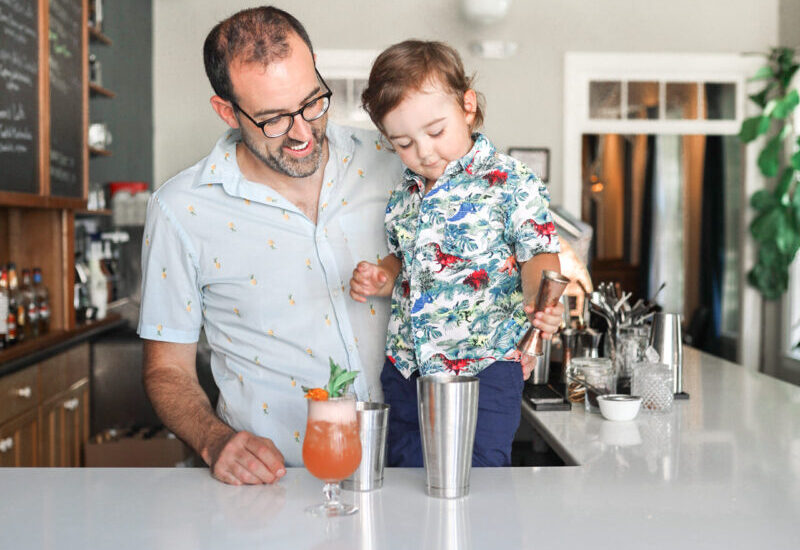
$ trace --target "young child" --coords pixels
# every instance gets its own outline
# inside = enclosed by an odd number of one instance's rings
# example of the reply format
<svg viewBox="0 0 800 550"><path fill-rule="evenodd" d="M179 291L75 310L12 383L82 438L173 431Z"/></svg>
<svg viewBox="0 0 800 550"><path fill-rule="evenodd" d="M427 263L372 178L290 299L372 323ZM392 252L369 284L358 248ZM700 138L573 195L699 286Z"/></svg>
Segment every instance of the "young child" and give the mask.
<svg viewBox="0 0 800 550"><path fill-rule="evenodd" d="M548 207L549 197L546 187L523 164L499 152L483 134L473 132L481 126L483 116L479 99L456 51L440 42L406 41L387 48L376 60L362 98L366 111L407 167L402 181L391 194L386 212L385 224L390 254L377 263L359 262L350 284L352 298L364 302L366 296L392 296L387 342L387 358L381 376L386 402L391 405L388 436L388 466L423 466L417 411L416 376L443 373L476 375L480 380L479 409L473 456L474 466L509 466L512 440L519 424L523 374L514 346L527 329L534 299L543 269L559 271L559 243ZM549 336L558 328L561 306L538 314L531 322Z"/></svg>

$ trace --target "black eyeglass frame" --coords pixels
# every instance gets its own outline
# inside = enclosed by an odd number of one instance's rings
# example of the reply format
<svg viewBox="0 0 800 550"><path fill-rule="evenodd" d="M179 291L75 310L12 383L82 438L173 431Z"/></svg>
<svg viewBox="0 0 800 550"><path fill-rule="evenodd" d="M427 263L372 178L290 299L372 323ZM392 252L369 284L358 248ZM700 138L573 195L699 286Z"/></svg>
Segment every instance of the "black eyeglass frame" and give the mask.
<svg viewBox="0 0 800 550"><path fill-rule="evenodd" d="M294 124L295 118L298 114L307 122L312 122L322 117L330 109L330 102L333 92L315 67L315 72L318 78L328 91L320 95L306 103L299 109L290 113L284 113L271 117L266 120L259 123L239 106L235 101L231 100L231 104L257 127L261 130L263 135L267 138L275 138L284 136L291 130ZM268 135L265 129L266 125L270 122L283 117L289 117L289 127L283 132L276 135ZM321 99L327 100L324 108L319 115L313 118L307 118L304 114L305 109Z"/></svg>

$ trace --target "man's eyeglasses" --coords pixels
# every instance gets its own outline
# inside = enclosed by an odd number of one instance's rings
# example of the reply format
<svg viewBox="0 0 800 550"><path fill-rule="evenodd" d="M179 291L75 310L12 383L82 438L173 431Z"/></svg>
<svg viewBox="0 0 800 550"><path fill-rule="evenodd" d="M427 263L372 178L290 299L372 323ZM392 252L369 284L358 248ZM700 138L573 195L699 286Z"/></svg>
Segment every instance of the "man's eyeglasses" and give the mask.
<svg viewBox="0 0 800 550"><path fill-rule="evenodd" d="M315 68L315 71L320 81L328 91L305 104L298 110L290 113L286 113L275 116L261 122L258 122L241 108L235 101L231 102L233 106L261 130L265 137L270 138L274 138L282 136L288 133L293 126L295 118L299 113L306 122L311 122L320 118L326 113L330 105L330 99L333 93Z"/></svg>

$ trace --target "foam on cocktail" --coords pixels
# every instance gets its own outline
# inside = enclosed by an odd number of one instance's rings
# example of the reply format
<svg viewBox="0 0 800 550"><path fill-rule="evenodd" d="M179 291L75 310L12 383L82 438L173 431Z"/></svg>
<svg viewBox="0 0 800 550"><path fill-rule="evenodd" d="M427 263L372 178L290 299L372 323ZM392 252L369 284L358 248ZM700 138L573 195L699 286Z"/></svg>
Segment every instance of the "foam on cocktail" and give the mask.
<svg viewBox="0 0 800 550"><path fill-rule="evenodd" d="M356 412L353 406L352 398L348 399L334 399L326 401L312 402L309 411L309 420L341 424L356 423Z"/></svg>

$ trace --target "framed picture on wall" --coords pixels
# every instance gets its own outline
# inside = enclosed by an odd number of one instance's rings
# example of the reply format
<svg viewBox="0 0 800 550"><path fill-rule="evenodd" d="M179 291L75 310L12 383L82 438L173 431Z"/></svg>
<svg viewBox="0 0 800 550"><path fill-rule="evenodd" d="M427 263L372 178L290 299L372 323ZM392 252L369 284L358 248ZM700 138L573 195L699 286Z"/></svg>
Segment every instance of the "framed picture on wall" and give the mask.
<svg viewBox="0 0 800 550"><path fill-rule="evenodd" d="M511 156L527 165L529 169L541 179L545 183L549 182L549 157L550 155L549 148L523 147L510 147L507 152Z"/></svg>

